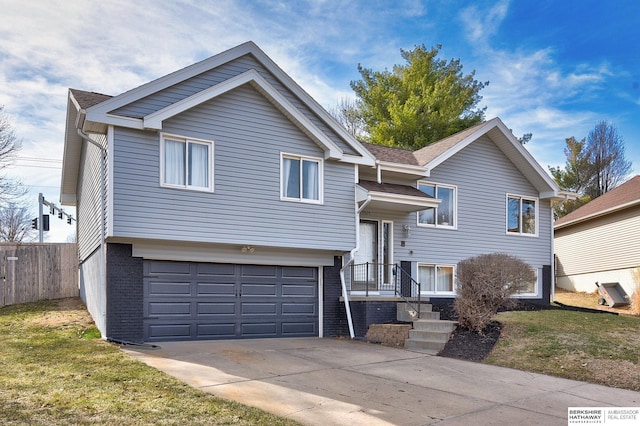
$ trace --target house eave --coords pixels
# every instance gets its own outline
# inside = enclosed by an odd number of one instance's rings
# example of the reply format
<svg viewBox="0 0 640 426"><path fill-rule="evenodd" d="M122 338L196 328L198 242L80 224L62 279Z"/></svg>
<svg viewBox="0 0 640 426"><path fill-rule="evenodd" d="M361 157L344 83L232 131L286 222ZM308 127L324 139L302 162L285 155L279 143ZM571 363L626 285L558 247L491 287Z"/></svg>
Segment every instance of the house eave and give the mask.
<svg viewBox="0 0 640 426"><path fill-rule="evenodd" d="M376 211L380 210L407 213L415 212L436 207L441 203L441 200L421 197L372 191L366 191L371 200L364 209L364 211Z"/></svg>
<svg viewBox="0 0 640 426"><path fill-rule="evenodd" d="M575 225L576 224L584 222L608 215L623 210L640 205L640 199L638 199L630 202L626 203L588 215L572 220L562 223L558 224L554 224L554 229L560 229Z"/></svg>

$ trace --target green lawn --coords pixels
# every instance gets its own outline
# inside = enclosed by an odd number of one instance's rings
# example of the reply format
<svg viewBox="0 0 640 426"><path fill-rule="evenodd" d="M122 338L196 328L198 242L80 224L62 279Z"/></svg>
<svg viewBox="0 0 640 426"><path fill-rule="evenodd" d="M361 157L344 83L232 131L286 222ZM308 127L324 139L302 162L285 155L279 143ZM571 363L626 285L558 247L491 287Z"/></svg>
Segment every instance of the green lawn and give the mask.
<svg viewBox="0 0 640 426"><path fill-rule="evenodd" d="M98 338L99 334L78 299L66 299L62 301L50 301L0 308L0 425L71 425L98 424L121 425L195 425L228 424L251 425L291 425L296 423L264 412L260 410L220 399L192 388L126 355L115 346Z"/></svg>
<svg viewBox="0 0 640 426"><path fill-rule="evenodd" d="M484 362L497 365L633 390L640 391L640 317L559 310L545 310L532 312L507 312L498 314L496 319L505 325L496 347Z"/></svg>

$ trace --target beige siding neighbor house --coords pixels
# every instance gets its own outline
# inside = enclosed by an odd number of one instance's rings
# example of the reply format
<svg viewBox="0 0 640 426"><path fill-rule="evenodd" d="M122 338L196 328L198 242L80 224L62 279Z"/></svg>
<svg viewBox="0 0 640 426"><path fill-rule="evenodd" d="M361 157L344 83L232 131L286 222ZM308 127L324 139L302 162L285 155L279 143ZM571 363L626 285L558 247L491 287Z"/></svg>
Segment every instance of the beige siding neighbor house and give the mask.
<svg viewBox="0 0 640 426"><path fill-rule="evenodd" d="M556 272L556 282L559 287L571 290L591 292L597 290L596 283L619 282L628 295L632 294L636 286L632 274L640 265L640 174L625 183L588 203L580 208L556 221L554 225L555 236Z"/></svg>

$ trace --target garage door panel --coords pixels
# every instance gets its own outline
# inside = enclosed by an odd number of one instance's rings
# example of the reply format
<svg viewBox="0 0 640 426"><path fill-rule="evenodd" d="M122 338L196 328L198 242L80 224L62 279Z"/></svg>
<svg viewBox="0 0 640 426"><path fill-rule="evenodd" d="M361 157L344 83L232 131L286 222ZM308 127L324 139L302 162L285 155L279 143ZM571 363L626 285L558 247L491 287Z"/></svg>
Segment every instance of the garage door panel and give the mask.
<svg viewBox="0 0 640 426"><path fill-rule="evenodd" d="M167 297L183 295L184 296L191 296L191 286L190 282L162 282L154 281L149 283L148 288L148 294L154 296L167 296Z"/></svg>
<svg viewBox="0 0 640 426"><path fill-rule="evenodd" d="M278 337L318 336L318 268L263 265L243 265L156 261L144 260L145 328L145 341Z"/></svg>
<svg viewBox="0 0 640 426"><path fill-rule="evenodd" d="M198 316L209 316L214 315L218 316L225 315L230 316L228 315L235 316L236 314L236 303L234 302L227 303L221 302L197 302L197 312Z"/></svg>
<svg viewBox="0 0 640 426"><path fill-rule="evenodd" d="M157 317L170 316L191 316L191 302L176 303L178 302L154 302L149 304L149 315Z"/></svg>
<svg viewBox="0 0 640 426"><path fill-rule="evenodd" d="M316 293L316 288L315 284L311 285L311 284L302 285L298 284L284 284L281 286L282 292L282 296L299 296L314 297Z"/></svg>
<svg viewBox="0 0 640 426"><path fill-rule="evenodd" d="M232 282L222 283L214 283L198 282L196 285L197 289L196 291L196 295L201 296L230 296L235 297L236 293L236 284Z"/></svg>
<svg viewBox="0 0 640 426"><path fill-rule="evenodd" d="M241 282L241 294L243 297L258 296L276 296L277 292L277 285L269 283L251 283Z"/></svg>
<svg viewBox="0 0 640 426"><path fill-rule="evenodd" d="M236 336L236 324L233 322L228 322L226 323L201 323L196 325L197 335L198 338L208 339L223 338L232 338Z"/></svg>
<svg viewBox="0 0 640 426"><path fill-rule="evenodd" d="M313 316L317 315L316 304L310 303L293 303L295 304L287 303L282 303L282 315L302 315Z"/></svg>
<svg viewBox="0 0 640 426"><path fill-rule="evenodd" d="M282 267L282 278L308 278L315 281L317 277L317 269L313 268L303 267Z"/></svg>
<svg viewBox="0 0 640 426"><path fill-rule="evenodd" d="M183 339L191 337L191 328L190 324L153 324L148 327L148 335L153 336L157 339Z"/></svg>
<svg viewBox="0 0 640 426"><path fill-rule="evenodd" d="M313 335L318 333L315 322L287 322L282 324L282 335L285 337L301 337L306 336Z"/></svg>
<svg viewBox="0 0 640 426"><path fill-rule="evenodd" d="M242 314L247 316L252 315L269 315L273 316L277 315L277 303L254 303L242 302L241 304Z"/></svg>
<svg viewBox="0 0 640 426"><path fill-rule="evenodd" d="M264 322L252 323L248 322L241 324L241 333L242 337L274 337L278 336L278 329L277 322Z"/></svg>
<svg viewBox="0 0 640 426"><path fill-rule="evenodd" d="M224 277L233 276L236 274L236 270L235 265L231 264L200 263L198 263L196 267L196 273L200 276L204 275L211 276L219 276Z"/></svg>
<svg viewBox="0 0 640 426"><path fill-rule="evenodd" d="M241 265L241 277L269 277L276 278L277 276L278 266L253 265Z"/></svg>

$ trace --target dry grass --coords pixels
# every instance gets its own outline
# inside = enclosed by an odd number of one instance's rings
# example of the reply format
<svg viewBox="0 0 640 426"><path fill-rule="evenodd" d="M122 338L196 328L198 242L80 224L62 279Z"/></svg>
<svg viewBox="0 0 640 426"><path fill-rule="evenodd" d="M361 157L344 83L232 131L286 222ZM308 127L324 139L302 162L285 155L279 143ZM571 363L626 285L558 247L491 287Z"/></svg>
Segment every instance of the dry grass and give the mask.
<svg viewBox="0 0 640 426"><path fill-rule="evenodd" d="M99 424L118 425L207 425L216 424L263 425L296 424L290 421L253 408L217 398L192 388L187 385L127 356L117 347L98 338L99 333L92 324L90 317L78 299L65 299L58 301L48 301L0 308L0 419L0 425L78 425Z"/></svg>
<svg viewBox="0 0 640 426"><path fill-rule="evenodd" d="M629 309L613 308L597 305L598 292L590 293L570 292L556 288L556 299L566 305L595 309L622 314L618 315L561 310L546 310L530 312L507 312L499 314L495 319L503 323L503 329L497 345L485 362L527 371L531 371L610 386L640 391L640 318L630 315Z"/></svg>
<svg viewBox="0 0 640 426"><path fill-rule="evenodd" d="M596 291L590 293L582 292L574 292L556 287L555 292L555 300L561 304L566 305L586 308L600 310L608 312L617 313L623 315L633 315L630 305L612 308L607 305L598 305L599 293Z"/></svg>

